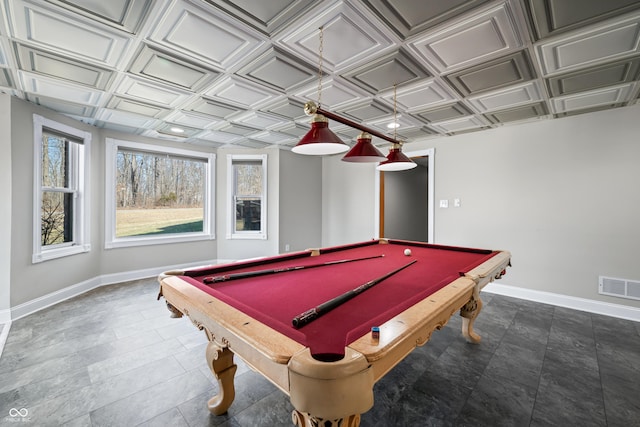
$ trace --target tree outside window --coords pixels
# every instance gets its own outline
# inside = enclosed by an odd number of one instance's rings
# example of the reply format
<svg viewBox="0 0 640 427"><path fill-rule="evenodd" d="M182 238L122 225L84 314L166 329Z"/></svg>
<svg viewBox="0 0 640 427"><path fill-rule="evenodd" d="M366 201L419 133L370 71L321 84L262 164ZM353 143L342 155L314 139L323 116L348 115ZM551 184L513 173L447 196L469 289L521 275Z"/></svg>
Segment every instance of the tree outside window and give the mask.
<svg viewBox="0 0 640 427"><path fill-rule="evenodd" d="M200 240L214 238L213 205L213 185L212 180L215 155L207 153L169 147L160 147L146 144L107 138L106 179L105 247L108 248Z"/></svg>

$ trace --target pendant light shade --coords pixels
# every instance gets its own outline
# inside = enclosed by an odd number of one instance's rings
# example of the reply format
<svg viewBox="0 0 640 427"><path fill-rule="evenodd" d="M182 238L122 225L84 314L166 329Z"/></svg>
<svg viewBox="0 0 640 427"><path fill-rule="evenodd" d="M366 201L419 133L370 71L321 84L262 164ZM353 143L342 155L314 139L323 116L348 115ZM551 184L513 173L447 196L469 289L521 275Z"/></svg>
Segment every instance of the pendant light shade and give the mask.
<svg viewBox="0 0 640 427"><path fill-rule="evenodd" d="M372 137L368 132L361 132L357 139L357 142L342 159L343 161L356 163L377 162L385 161L386 157L371 143Z"/></svg>
<svg viewBox="0 0 640 427"><path fill-rule="evenodd" d="M328 119L324 116L320 114L315 114L312 119L311 124L311 129L302 138L295 147L292 148L292 151L299 154L312 155L328 155L342 153L348 150L349 146L342 141L339 137L328 128Z"/></svg>
<svg viewBox="0 0 640 427"><path fill-rule="evenodd" d="M418 165L414 162L403 153L402 153L400 144L393 144L390 150L386 161L379 164L375 169L382 171L395 171L408 170L416 167Z"/></svg>

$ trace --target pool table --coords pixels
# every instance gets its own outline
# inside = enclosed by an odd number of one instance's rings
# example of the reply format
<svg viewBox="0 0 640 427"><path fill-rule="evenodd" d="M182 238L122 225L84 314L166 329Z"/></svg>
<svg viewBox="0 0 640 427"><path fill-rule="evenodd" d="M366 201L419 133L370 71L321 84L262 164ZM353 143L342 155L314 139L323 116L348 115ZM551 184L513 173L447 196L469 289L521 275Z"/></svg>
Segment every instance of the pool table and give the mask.
<svg viewBox="0 0 640 427"><path fill-rule="evenodd" d="M510 262L510 252L457 247L388 239L376 239L363 242L186 270L164 272L159 277L160 291L174 317L185 315L208 336L206 359L219 385L219 393L207 402L209 410L216 415L225 413L234 399L234 353L288 395L294 408L292 419L296 426L358 426L361 414L373 407L373 385L413 350L427 342L433 331L444 326L457 310L463 318L462 333L469 342L477 343L481 339L473 330L473 323L482 306L479 293L486 284L502 276ZM305 313L314 313L308 323L293 325Z"/></svg>

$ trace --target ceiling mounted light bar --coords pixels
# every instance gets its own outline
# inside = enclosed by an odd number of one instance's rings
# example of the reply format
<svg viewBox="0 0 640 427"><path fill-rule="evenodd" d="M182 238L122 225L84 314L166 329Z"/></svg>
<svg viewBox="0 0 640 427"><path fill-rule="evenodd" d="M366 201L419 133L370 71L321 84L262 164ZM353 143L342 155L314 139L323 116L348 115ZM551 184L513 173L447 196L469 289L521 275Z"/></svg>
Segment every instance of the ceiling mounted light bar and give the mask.
<svg viewBox="0 0 640 427"><path fill-rule="evenodd" d="M304 106L305 114L312 116L311 128L292 149L294 153L310 155L328 155L340 153L350 150L342 160L348 162L360 163L365 162L384 162L376 167L380 170L404 170L413 168L417 165L401 153L401 143L395 138L396 132L394 127L394 139L388 136L352 121L325 110L321 108L322 71L323 55L323 27L319 27L318 96L318 102L308 101ZM328 118L361 131L356 144L349 150L349 146L344 142L328 128ZM386 158L371 142L371 134L394 144ZM397 123L396 116L396 85L394 85L394 123ZM396 165L382 167L392 163L399 163Z"/></svg>
<svg viewBox="0 0 640 427"><path fill-rule="evenodd" d="M358 138L358 143L363 139L368 139L370 145L371 135L372 135L393 143L387 158L381 153L371 143L371 146L375 151L360 147L356 144L348 154L342 160L349 162L384 162L377 166L377 169L383 171L396 171L412 169L418 165L401 152L402 143L396 139L368 127L355 122L323 109L318 106L312 101L308 101L304 106L305 114L327 118L348 126L359 130L367 135L360 134ZM358 159L358 151L365 155L363 159ZM309 132L294 149L298 147L305 139ZM314 124L312 121L312 132Z"/></svg>

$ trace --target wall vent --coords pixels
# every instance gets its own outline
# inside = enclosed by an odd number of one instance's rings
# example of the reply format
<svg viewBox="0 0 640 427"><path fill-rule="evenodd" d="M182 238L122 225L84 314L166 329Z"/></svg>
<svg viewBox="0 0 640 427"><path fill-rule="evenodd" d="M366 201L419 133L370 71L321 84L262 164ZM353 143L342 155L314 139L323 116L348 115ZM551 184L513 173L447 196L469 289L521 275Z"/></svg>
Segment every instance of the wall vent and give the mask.
<svg viewBox="0 0 640 427"><path fill-rule="evenodd" d="M640 300L640 281L639 281L601 276L599 278L599 293L601 294L614 296L623 298Z"/></svg>

